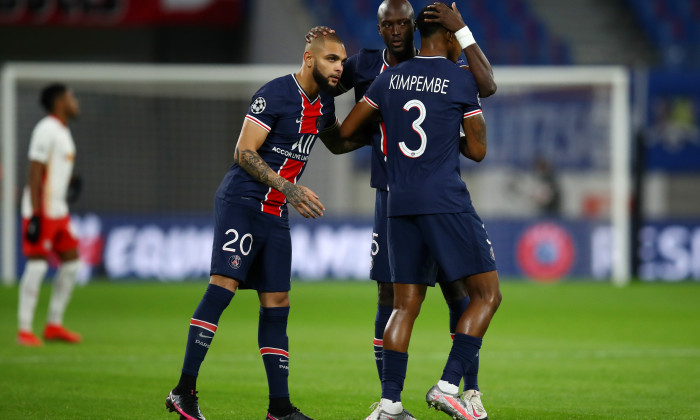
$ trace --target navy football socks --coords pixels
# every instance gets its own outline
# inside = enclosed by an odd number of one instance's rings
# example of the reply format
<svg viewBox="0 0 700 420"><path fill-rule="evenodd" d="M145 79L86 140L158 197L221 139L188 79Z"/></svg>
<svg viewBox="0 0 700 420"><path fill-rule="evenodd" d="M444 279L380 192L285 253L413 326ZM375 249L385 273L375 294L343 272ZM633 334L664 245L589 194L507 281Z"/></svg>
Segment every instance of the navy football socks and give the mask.
<svg viewBox="0 0 700 420"><path fill-rule="evenodd" d="M403 387L407 369L408 353L399 352L385 349L383 351L383 365L382 388L382 398L396 402L401 401L401 394Z"/></svg>
<svg viewBox="0 0 700 420"><path fill-rule="evenodd" d="M459 301L452 302L448 302L450 323L450 332L453 339L454 337L457 325L459 320L469 304L470 300L469 296L466 296L465 298ZM477 353L476 357L464 375L464 390L479 390L478 383L479 359L479 353Z"/></svg>
<svg viewBox="0 0 700 420"><path fill-rule="evenodd" d="M225 288L210 283L203 297L195 311L190 323L189 331L181 378L177 388L182 391L195 389L198 373L218 327L219 318L234 296L234 293Z"/></svg>
<svg viewBox="0 0 700 420"><path fill-rule="evenodd" d="M377 304L377 311L375 321L375 329L373 343L375 359L380 382L382 378L383 360L383 337L384 331L393 310L393 306L385 306Z"/></svg>
<svg viewBox="0 0 700 420"><path fill-rule="evenodd" d="M289 307L275 307L271 308L261 307L259 314L258 343L265 368L268 381L270 404L269 411L275 415L285 415L290 413L292 409L289 399L288 381L289 371L288 337L286 331L289 312Z"/></svg>
<svg viewBox="0 0 700 420"><path fill-rule="evenodd" d="M454 385L458 385L462 377L469 369L474 360L477 355L482 344L482 338L475 337L464 334L457 333L454 338L452 347L445 367L441 379Z"/></svg>

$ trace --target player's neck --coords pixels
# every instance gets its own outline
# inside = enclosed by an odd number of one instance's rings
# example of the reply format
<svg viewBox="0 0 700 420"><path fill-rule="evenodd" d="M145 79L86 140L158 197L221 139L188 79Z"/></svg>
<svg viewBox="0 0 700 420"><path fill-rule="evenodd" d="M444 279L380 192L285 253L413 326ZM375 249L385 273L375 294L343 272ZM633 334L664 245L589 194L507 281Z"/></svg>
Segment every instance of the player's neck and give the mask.
<svg viewBox="0 0 700 420"><path fill-rule="evenodd" d="M65 126L69 125L68 124L68 118L64 115L61 113L57 113L55 112L48 114L52 117L56 119L60 122Z"/></svg>
<svg viewBox="0 0 700 420"><path fill-rule="evenodd" d="M413 48L405 54L399 55L394 54L387 48L385 50L385 54L384 58L386 62L389 66L394 66L404 61L406 61L416 56L418 51L414 48Z"/></svg>
<svg viewBox="0 0 700 420"><path fill-rule="evenodd" d="M310 100L312 100L318 96L320 88L316 82L313 77L312 70L304 67L294 74L294 75L299 85Z"/></svg>
<svg viewBox="0 0 700 420"><path fill-rule="evenodd" d="M446 48L442 45L436 44L430 42L422 45L421 50L419 54L421 56L437 56L448 57L448 52Z"/></svg>

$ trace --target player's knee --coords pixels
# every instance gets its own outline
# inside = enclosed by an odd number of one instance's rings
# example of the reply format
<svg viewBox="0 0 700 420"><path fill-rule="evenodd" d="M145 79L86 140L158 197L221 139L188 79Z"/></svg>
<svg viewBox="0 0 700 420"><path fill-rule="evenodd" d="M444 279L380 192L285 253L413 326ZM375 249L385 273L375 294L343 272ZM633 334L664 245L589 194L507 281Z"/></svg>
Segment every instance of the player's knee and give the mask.
<svg viewBox="0 0 700 420"><path fill-rule="evenodd" d="M393 306L394 302L394 292L392 283L383 283L379 282L378 285L378 304L384 306Z"/></svg>
<svg viewBox="0 0 700 420"><path fill-rule="evenodd" d="M493 312L496 312L502 301L502 295L499 289L494 290L496 291L490 291L487 295L486 299Z"/></svg>
<svg viewBox="0 0 700 420"><path fill-rule="evenodd" d="M440 284L443 295L445 299L448 304L452 302L456 303L461 301L465 299L469 294L467 286L465 281L456 280L458 281L446 283L442 283Z"/></svg>
<svg viewBox="0 0 700 420"><path fill-rule="evenodd" d="M394 309L404 315L408 317L415 318L419 315L423 299L421 296L411 296L398 301L395 300L394 305Z"/></svg>

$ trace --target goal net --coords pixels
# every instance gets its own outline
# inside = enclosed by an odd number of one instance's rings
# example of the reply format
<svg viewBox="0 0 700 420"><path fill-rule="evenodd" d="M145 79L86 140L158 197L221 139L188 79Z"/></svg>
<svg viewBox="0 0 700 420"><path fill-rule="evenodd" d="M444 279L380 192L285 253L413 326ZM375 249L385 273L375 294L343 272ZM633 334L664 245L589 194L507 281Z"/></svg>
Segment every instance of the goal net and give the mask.
<svg viewBox="0 0 700 420"><path fill-rule="evenodd" d="M14 282L21 267L18 198L26 181L28 144L33 126L44 115L37 102L41 87L56 80L67 83L80 100L81 116L70 125L77 148L75 171L84 179L84 191L79 201L71 209L81 241L80 253L89 274L112 277L175 279L206 276L211 248L211 214L214 192L231 162L237 138L251 97L260 86L273 78L296 71L297 66L223 66L48 64L10 63L2 69L2 276L6 283ZM488 126L489 152L482 164L464 162L463 176L494 243L499 268L504 274L536 278L585 277L611 278L622 284L629 278L629 223L627 213L629 182L629 123L627 71L614 67L546 68L496 68L498 94L482 101ZM374 194L369 187L368 150L362 150L350 156L331 156L319 142L313 152L301 183L318 193L327 209L325 220L306 222L291 210L295 276L302 278L367 278ZM352 93L336 98L337 115L342 119L352 106ZM559 206L553 206L550 185L554 184ZM549 179L535 169L549 168Z"/></svg>

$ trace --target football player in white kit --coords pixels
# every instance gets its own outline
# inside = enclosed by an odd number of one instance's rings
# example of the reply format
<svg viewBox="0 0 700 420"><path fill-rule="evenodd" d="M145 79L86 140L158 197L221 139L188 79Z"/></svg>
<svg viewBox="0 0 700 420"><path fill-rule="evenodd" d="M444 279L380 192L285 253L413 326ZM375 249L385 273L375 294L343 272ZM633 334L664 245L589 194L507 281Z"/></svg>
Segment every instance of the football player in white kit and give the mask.
<svg viewBox="0 0 700 420"><path fill-rule="evenodd" d="M77 238L71 226L67 201L67 195L74 165L75 146L67 123L79 114L78 101L67 86L60 84L51 84L41 91L40 102L48 115L38 122L32 133L29 148L29 167L28 184L24 190L22 200L22 230L23 252L28 260L19 287L18 319L19 323L18 343L27 346L42 346L42 340L33 333L32 324L41 284L49 267L48 257L55 253L60 262L53 287L46 326L43 333L44 339L71 342L81 342L81 336L63 327L63 316L72 293L79 267Z"/></svg>

